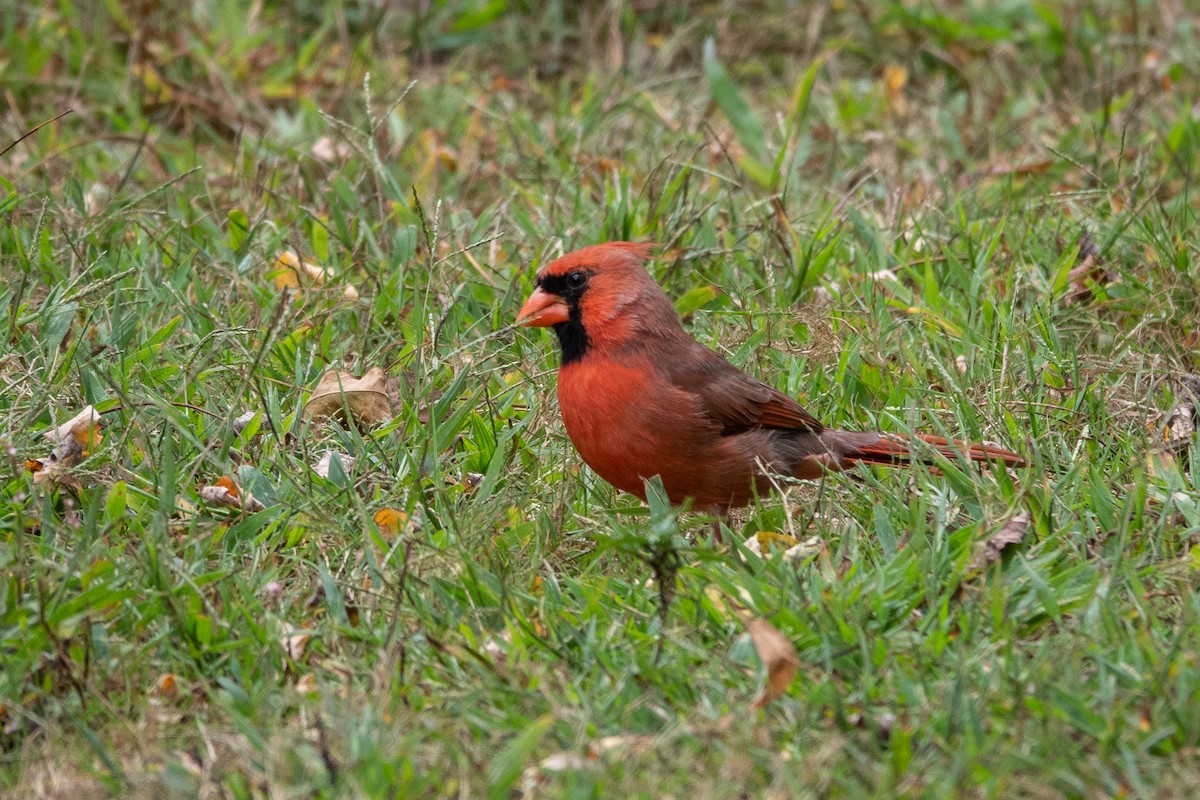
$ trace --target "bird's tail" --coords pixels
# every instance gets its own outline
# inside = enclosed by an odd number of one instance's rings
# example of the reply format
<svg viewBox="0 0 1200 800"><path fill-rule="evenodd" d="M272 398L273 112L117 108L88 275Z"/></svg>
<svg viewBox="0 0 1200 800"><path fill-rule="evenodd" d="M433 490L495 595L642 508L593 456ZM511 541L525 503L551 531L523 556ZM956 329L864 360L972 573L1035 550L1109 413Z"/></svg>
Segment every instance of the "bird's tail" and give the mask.
<svg viewBox="0 0 1200 800"><path fill-rule="evenodd" d="M931 457L927 450L932 450L951 460L963 457L973 462L988 463L994 462L1013 467L1026 466L1027 462L1023 457L1009 450L985 444L976 444L927 435L917 435L916 439L929 446L912 445L903 438L889 434L852 432L846 431L823 431L821 437L831 453L839 457L843 468L859 462L898 466L914 463L935 464L937 459Z"/></svg>

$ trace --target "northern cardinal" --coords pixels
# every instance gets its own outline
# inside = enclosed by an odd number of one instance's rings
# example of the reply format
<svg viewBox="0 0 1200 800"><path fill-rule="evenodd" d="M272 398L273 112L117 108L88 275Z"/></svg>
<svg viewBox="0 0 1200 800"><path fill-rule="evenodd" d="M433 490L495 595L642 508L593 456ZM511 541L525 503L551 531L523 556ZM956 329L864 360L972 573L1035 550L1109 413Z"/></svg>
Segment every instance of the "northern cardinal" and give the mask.
<svg viewBox="0 0 1200 800"><path fill-rule="evenodd" d="M900 465L928 459L912 452L901 438L884 433L829 430L791 398L738 369L684 331L671 300L643 267L653 246L645 243L613 242L581 248L548 264L537 274L536 289L518 312L518 325L554 328L563 354L558 379L559 408L568 434L586 464L613 486L645 500L644 479L660 476L670 503L681 506L690 497L697 508L720 514L771 489L770 472L802 479L820 478L825 471L842 471L859 462ZM1023 465L1025 459L1005 449L920 435L928 447L951 459L961 456L973 461Z"/></svg>

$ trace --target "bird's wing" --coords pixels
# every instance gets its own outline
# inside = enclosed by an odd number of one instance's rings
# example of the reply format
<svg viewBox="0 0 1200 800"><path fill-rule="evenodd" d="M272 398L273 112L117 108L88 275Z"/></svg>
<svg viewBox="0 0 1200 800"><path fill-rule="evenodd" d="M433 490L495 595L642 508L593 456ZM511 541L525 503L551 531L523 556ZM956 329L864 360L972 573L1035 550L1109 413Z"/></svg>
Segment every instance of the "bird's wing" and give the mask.
<svg viewBox="0 0 1200 800"><path fill-rule="evenodd" d="M793 399L739 370L715 352L695 343L696 347L677 363L660 365L669 373L674 386L698 397L706 415L721 428L722 435L734 435L756 427L763 427L820 433L825 427Z"/></svg>

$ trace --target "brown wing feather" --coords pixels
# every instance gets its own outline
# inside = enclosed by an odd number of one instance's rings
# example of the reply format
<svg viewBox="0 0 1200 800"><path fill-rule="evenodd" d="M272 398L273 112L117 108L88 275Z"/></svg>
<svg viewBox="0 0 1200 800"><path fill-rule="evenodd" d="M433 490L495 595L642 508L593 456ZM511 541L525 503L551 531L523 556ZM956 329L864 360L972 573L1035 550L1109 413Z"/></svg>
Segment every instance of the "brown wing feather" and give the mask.
<svg viewBox="0 0 1200 800"><path fill-rule="evenodd" d="M694 347L689 348L686 357L676 363L664 365L675 386L698 396L708 417L721 426L722 435L733 435L758 427L762 427L818 433L824 429L823 425L790 397L737 369L718 354L691 340Z"/></svg>

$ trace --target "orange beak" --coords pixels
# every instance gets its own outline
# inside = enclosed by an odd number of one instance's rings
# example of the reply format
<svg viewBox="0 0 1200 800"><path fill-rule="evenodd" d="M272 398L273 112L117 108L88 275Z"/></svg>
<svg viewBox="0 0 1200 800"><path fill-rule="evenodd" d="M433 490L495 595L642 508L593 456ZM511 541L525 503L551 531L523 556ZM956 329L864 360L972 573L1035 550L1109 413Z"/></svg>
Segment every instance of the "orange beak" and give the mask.
<svg viewBox="0 0 1200 800"><path fill-rule="evenodd" d="M569 309L566 303L559 297L538 288L530 296L517 314L517 325L532 327L546 327L551 326L569 321Z"/></svg>

